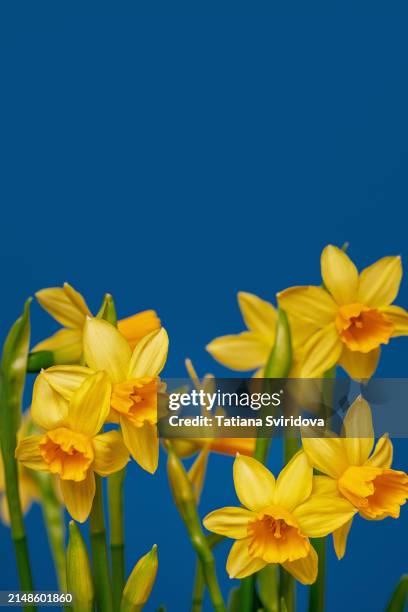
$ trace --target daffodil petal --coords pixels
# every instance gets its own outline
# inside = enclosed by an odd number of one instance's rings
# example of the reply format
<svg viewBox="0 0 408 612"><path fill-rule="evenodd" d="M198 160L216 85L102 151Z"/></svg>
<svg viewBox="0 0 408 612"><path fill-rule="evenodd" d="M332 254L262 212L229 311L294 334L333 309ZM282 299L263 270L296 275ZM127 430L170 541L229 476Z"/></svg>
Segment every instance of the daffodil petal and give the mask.
<svg viewBox="0 0 408 612"><path fill-rule="evenodd" d="M402 336L408 335L408 312L404 308L393 305L381 309L381 312L386 315L387 319L391 321L394 326L393 337Z"/></svg>
<svg viewBox="0 0 408 612"><path fill-rule="evenodd" d="M96 488L94 475L92 471L89 471L86 478L82 481L78 482L69 480L60 479L61 493L67 509L72 518L81 523L85 522L89 515L91 510Z"/></svg>
<svg viewBox="0 0 408 612"><path fill-rule="evenodd" d="M256 438L215 438L211 440L211 446L210 444L211 451L219 453L232 455L236 455L236 453L252 456L254 454L256 443Z"/></svg>
<svg viewBox="0 0 408 612"><path fill-rule="evenodd" d="M40 444L43 438L43 435L33 435L23 438L18 444L15 453L16 457L21 464L31 469L39 471L47 471L48 467L43 458L40 452Z"/></svg>
<svg viewBox="0 0 408 612"><path fill-rule="evenodd" d="M125 338L131 347L133 349L141 338L155 330L159 329L161 325L160 319L158 318L157 313L153 310L145 310L129 317L118 321L118 327L119 331Z"/></svg>
<svg viewBox="0 0 408 612"><path fill-rule="evenodd" d="M293 576L297 580L303 584L308 585L314 583L317 577L318 569L318 556L313 546L310 546L310 550L307 556L300 559L282 564L283 568Z"/></svg>
<svg viewBox="0 0 408 612"><path fill-rule="evenodd" d="M248 550L248 541L246 540L239 540L234 543L231 549L227 560L226 569L230 578L237 578L242 579L262 569L267 564L262 559L251 557Z"/></svg>
<svg viewBox="0 0 408 612"><path fill-rule="evenodd" d="M236 493L241 503L248 508L255 511L266 507L273 504L274 500L275 484L275 479L273 475L263 464L251 457L238 455L235 460L233 468L233 474Z"/></svg>
<svg viewBox="0 0 408 612"><path fill-rule="evenodd" d="M225 507L218 510L213 511L206 516L203 521L204 526L210 531L234 539L241 539L247 537L247 526L249 521L254 518L253 512L244 508L234 507Z"/></svg>
<svg viewBox="0 0 408 612"><path fill-rule="evenodd" d="M374 443L374 434L371 411L370 407L363 397L359 396L349 408L343 421L344 432L345 436L344 441L349 464L357 466L363 465L371 453Z"/></svg>
<svg viewBox="0 0 408 612"><path fill-rule="evenodd" d="M388 434L384 434L378 441L376 445L373 453L370 458L366 461L366 465L388 469L391 467L393 459L393 446Z"/></svg>
<svg viewBox="0 0 408 612"><path fill-rule="evenodd" d="M299 451L289 462L280 473L276 481L275 498L276 505L284 507L288 511L292 510L310 496L312 490L313 476L313 469L308 460L307 456L303 451Z"/></svg>
<svg viewBox="0 0 408 612"><path fill-rule="evenodd" d="M339 360L339 364L349 375L349 376L355 380L362 380L371 378L377 367L379 361L381 349L378 347L367 353L363 353L356 351L352 351L345 346L344 346Z"/></svg>
<svg viewBox="0 0 408 612"><path fill-rule="evenodd" d="M74 364L79 362L82 354L82 328L77 328L73 329L63 328L58 331L50 337L37 344L32 348L32 352L41 351L50 351L54 353L56 362L59 363Z"/></svg>
<svg viewBox="0 0 408 612"><path fill-rule="evenodd" d="M38 301L45 310L59 322L64 326L71 328L79 328L83 326L86 316L91 314L82 296L67 283L62 287L49 288L38 291L35 295Z"/></svg>
<svg viewBox="0 0 408 612"><path fill-rule="evenodd" d="M32 420L39 426L44 429L52 429L61 425L65 420L67 416L69 402L49 384L46 374L43 370L37 377L34 383L31 410Z"/></svg>
<svg viewBox="0 0 408 612"><path fill-rule="evenodd" d="M243 332L239 334L222 336L215 339L206 346L206 350L221 364L231 369L241 371L251 370L265 365L273 345L273 343L268 343L264 337L254 332Z"/></svg>
<svg viewBox="0 0 408 612"><path fill-rule="evenodd" d="M330 324L314 333L306 343L302 356L301 377L310 378L316 378L320 377L337 363L341 354L343 346L334 324Z"/></svg>
<svg viewBox="0 0 408 612"><path fill-rule="evenodd" d="M3 524L8 527L10 526L10 517L8 505L7 496L5 495L1 495L0 500L0 517Z"/></svg>
<svg viewBox="0 0 408 612"><path fill-rule="evenodd" d="M308 500L296 508L292 513L295 518L298 522L302 533L306 536L314 538L325 536L337 529L352 518L356 512L354 506L347 500L339 496L319 495L312 495Z"/></svg>
<svg viewBox="0 0 408 612"><path fill-rule="evenodd" d="M165 328L161 328L152 332L140 340L137 344L133 352L129 366L127 376L128 378L157 377L163 369L167 357L169 342L168 336Z"/></svg>
<svg viewBox="0 0 408 612"><path fill-rule="evenodd" d="M348 304L356 301L358 286L358 272L356 267L346 253L337 247L329 244L323 251L321 257L321 268L322 278L325 286L339 305Z"/></svg>
<svg viewBox="0 0 408 612"><path fill-rule="evenodd" d="M39 499L38 493L34 483L31 477L25 474L29 474L29 470L24 470L19 475L19 494L20 498L21 508L23 515L28 512L34 500Z"/></svg>
<svg viewBox="0 0 408 612"><path fill-rule="evenodd" d="M124 442L130 453L137 463L144 469L150 473L154 473L158 467L159 449L159 444L156 425L145 422L142 427L135 427L126 417L121 417L120 421Z"/></svg>
<svg viewBox="0 0 408 612"><path fill-rule="evenodd" d="M348 462L344 444L344 440L336 437L308 437L308 429L303 430L302 441L303 448L306 453L311 464L317 469L323 473L328 475L334 478L338 478L348 468Z"/></svg>
<svg viewBox="0 0 408 612"><path fill-rule="evenodd" d="M67 417L68 424L74 430L85 434L89 436L94 436L100 431L108 416L110 410L111 384L109 377L105 372L98 372L86 378L82 384L74 393L71 400Z"/></svg>
<svg viewBox="0 0 408 612"><path fill-rule="evenodd" d="M93 438L93 444L95 456L92 468L97 473L102 476L107 476L122 469L126 465L129 460L129 454L122 437L118 431L114 430L99 435Z"/></svg>
<svg viewBox="0 0 408 612"><path fill-rule="evenodd" d="M272 304L264 300L253 294L245 292L238 292L238 298L239 306L245 323L249 330L253 331L266 338L272 343L274 342L276 321L276 311Z"/></svg>
<svg viewBox="0 0 408 612"><path fill-rule="evenodd" d="M339 560L343 558L346 551L347 540L352 524L352 519L345 523L338 529L333 532L333 542L336 554L336 555Z"/></svg>
<svg viewBox="0 0 408 612"><path fill-rule="evenodd" d="M52 388L55 391L68 401L70 401L74 392L79 388L86 378L95 373L94 370L86 367L74 365L63 365L61 366L52 366L46 370L42 370L40 374Z"/></svg>
<svg viewBox="0 0 408 612"><path fill-rule="evenodd" d="M317 475L313 477L312 495L318 495L338 496L340 495L338 489L336 480L328 476Z"/></svg>
<svg viewBox="0 0 408 612"><path fill-rule="evenodd" d="M363 270L360 276L358 297L358 301L367 306L374 308L383 307L387 306L393 302L397 296L402 278L402 267L401 258L397 256L389 256L381 259Z"/></svg>
<svg viewBox="0 0 408 612"><path fill-rule="evenodd" d="M299 358L306 342L317 330L316 324L306 321L295 316L289 315L288 318L290 327L292 350L294 354L294 358Z"/></svg>
<svg viewBox="0 0 408 612"><path fill-rule="evenodd" d="M313 286L298 286L289 288L278 294L278 301L281 308L289 315L311 323L318 327L322 327L334 321L337 314L338 307L328 292L321 287Z"/></svg>
<svg viewBox="0 0 408 612"><path fill-rule="evenodd" d="M85 323L83 340L84 344L84 353L87 364L94 370L102 370L106 371L114 383L125 381L131 357L131 350L126 340L115 327L106 321L95 318L88 318Z"/></svg>

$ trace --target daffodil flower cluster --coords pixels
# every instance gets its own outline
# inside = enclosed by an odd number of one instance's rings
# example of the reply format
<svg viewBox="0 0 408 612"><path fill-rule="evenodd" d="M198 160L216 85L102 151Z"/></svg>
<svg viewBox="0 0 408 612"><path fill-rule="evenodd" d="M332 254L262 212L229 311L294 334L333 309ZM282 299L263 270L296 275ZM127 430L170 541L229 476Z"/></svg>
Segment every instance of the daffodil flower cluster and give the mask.
<svg viewBox="0 0 408 612"><path fill-rule="evenodd" d="M408 311L393 304L398 294L402 276L402 266L400 257L385 257L365 269L359 274L354 264L344 251L330 244L322 251L321 262L322 286L295 286L278 293L278 303L289 317L293 352L292 377L307 378L318 378L338 363L353 379L365 379L372 376L378 364L381 346L389 343L391 338L408 334ZM257 370L256 375L262 376L263 369L274 344L276 323L276 311L272 304L250 293L240 292L237 299L248 330L238 334L219 337L208 344L207 349L220 363L234 370Z"/></svg>
<svg viewBox="0 0 408 612"><path fill-rule="evenodd" d="M32 422L45 432L21 439L15 453L21 464L33 470L47 471L58 476L64 501L72 517L80 521L87 520L95 491L94 473L106 476L119 470L127 463L130 453L141 466L153 473L157 467L158 453L158 441L156 429L158 376L165 363L168 347L167 335L154 311L147 311L119 322L119 330L106 321L92 317L83 297L67 283L61 288L45 289L37 293L37 298L44 308L66 327L51 338L34 347L35 351L53 349L65 354L62 361L79 361L83 357L86 365L58 365L41 371L34 384L31 412ZM115 430L102 433L102 428L109 422L120 424L121 434Z"/></svg>
<svg viewBox="0 0 408 612"><path fill-rule="evenodd" d="M234 464L234 482L237 495L244 508L227 507L210 513L204 520L204 525L211 531L237 540L228 556L227 569L230 576L242 578L260 570L267 564L280 564L298 580L304 584L312 584L317 578L317 555L308 538L319 538L332 533L336 552L339 559L344 556L347 538L355 513L369 520L380 520L388 517L399 518L400 508L408 497L408 475L404 472L391 469L393 446L386 434L379 439L373 452L374 438L371 411L366 401L359 397L350 407L345 416L343 438L332 433L326 437L316 437L313 431L303 430L302 448L284 468L276 480L269 470L255 459L238 455ZM313 467L321 474L313 476Z"/></svg>
<svg viewBox="0 0 408 612"><path fill-rule="evenodd" d="M88 317L83 329L83 345L85 360L90 367L76 366L55 366L40 373L34 387L31 414L33 422L46 432L25 438L18 445L16 455L20 462L31 469L48 471L59 476L63 498L72 517L82 522L89 516L95 491L94 472L104 477L119 470L127 463L129 451L142 467L151 472L156 471L158 459L158 440L156 428L158 376L165 363L168 347L168 340L164 327L143 337L132 351L127 341L114 326L104 320ZM120 423L122 436L116 430L100 433L106 422Z"/></svg>
<svg viewBox="0 0 408 612"><path fill-rule="evenodd" d="M10 521L15 541L24 541L23 523L8 510L26 511L36 499L45 506L41 477L45 477L55 503L64 505L74 520L83 523L91 516L92 568L79 527L71 521L68 551L64 550L63 526L54 547L59 560L59 585L71 587L78 603L74 610L93 610L95 601L102 612L141 610L151 593L158 566L156 545L139 560L125 585L122 493L124 469L131 459L150 474L156 473L159 459L157 397L166 390L160 376L167 359L169 339L155 310L147 310L117 322L111 295L94 317L82 295L66 282L63 286L44 289L35 294L42 307L62 326L53 336L36 344L28 355L29 332L28 304L6 344L0 373L10 387L9 402L14 410L18 395L21 403L25 372L39 372L33 387L31 407L19 431L20 413L7 421L7 434L1 433L4 462L0 462L0 509L3 521ZM386 433L375 442L371 409L361 396L348 409L340 436L328 430L322 435L303 427L297 440L284 439L285 457L283 468L276 478L266 466L268 446L266 439L219 438L215 432L204 438L165 440L170 488L198 560L193 610L200 610L206 586L215 612L225 612L211 547L222 537L234 540L225 566L229 577L241 579L240 595L243 611L250 612L258 602L254 595L254 582L270 567L281 566L281 583L263 609L295 611L292 597L284 590L294 579L307 586L323 580L317 569L324 566L324 551L318 543L331 533L338 560L345 555L350 528L357 515L372 522L398 517L408 495L408 475L403 471L392 468L393 446ZM294 286L277 293L278 308L251 293L239 292L238 301L247 330L213 339L206 348L218 362L237 371L251 371L258 377L323 378L340 365L352 379L363 380L374 375L382 347L395 337L408 335L408 312L395 304L402 276L401 258L388 256L359 272L345 251L329 244L321 254L322 285ZM200 519L198 506L206 477L209 456L212 452L235 456L232 476L240 505L220 508ZM112 563L110 568L106 545L101 478L107 477ZM190 360L185 363L196 392L213 393L216 380L209 374L200 380ZM32 590L27 548L16 545L24 590ZM182 460L195 455L195 459L187 473ZM323 612L321 595L315 609ZM320 398L324 383L315 385ZM203 526L215 535L204 535ZM16 370L21 376L16 387Z"/></svg>

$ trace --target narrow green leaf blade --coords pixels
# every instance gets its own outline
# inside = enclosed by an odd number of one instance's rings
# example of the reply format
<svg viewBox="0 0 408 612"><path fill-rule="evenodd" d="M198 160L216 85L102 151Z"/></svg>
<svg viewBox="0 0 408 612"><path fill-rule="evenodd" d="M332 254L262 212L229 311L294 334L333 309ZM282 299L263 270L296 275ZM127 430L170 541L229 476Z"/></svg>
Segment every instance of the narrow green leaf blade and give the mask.
<svg viewBox="0 0 408 612"><path fill-rule="evenodd" d="M403 575L398 583L394 592L392 595L385 612L403 612L407 609L408 599L408 575Z"/></svg>

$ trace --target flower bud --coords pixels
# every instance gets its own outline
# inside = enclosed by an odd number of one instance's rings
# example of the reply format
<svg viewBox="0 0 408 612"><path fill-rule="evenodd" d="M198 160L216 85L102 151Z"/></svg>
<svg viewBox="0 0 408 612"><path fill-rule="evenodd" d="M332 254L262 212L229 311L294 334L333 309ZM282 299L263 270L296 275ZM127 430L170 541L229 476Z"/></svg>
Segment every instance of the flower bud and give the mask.
<svg viewBox="0 0 408 612"><path fill-rule="evenodd" d="M114 301L112 295L107 293L105 294L103 302L99 311L96 317L105 320L115 326L117 325L117 315L115 306Z"/></svg>
<svg viewBox="0 0 408 612"><path fill-rule="evenodd" d="M185 505L192 502L195 506L195 497L192 484L182 463L174 451L169 442L167 442L168 456L167 468L170 487L172 492L175 503L183 517Z"/></svg>
<svg viewBox="0 0 408 612"><path fill-rule="evenodd" d="M148 553L139 559L128 579L124 589L120 608L121 612L135 612L142 609L149 597L155 581L158 567L157 547L155 544Z"/></svg>
<svg viewBox="0 0 408 612"><path fill-rule="evenodd" d="M202 491L204 484L207 467L209 451L210 449L209 444L201 450L190 469L188 473L188 477L192 485L195 497L196 503L197 505L199 503Z"/></svg>
<svg viewBox="0 0 408 612"><path fill-rule="evenodd" d="M75 612L91 612L93 609L93 601L94 595L92 578L87 549L79 528L73 520L69 524L69 541L67 551L67 589L73 596L73 608Z"/></svg>

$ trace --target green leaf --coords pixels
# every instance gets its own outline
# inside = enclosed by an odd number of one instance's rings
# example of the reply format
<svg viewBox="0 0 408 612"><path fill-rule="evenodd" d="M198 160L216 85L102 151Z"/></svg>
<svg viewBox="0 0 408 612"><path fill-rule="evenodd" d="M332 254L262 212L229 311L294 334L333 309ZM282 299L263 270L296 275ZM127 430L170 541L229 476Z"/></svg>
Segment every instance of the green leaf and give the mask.
<svg viewBox="0 0 408 612"><path fill-rule="evenodd" d="M20 425L22 400L25 382L30 336L30 315L29 310L31 299L30 297L25 304L22 316L18 318L12 327L6 339L3 349L1 367L2 405L7 407L7 414L3 414L0 423L1 427L7 430L7 436L16 434Z"/></svg>
<svg viewBox="0 0 408 612"><path fill-rule="evenodd" d="M0 367L0 440L4 466L5 486L11 525L11 532L14 543L21 590L32 591L33 585L30 566L28 548L25 533L19 494L18 475L18 470L15 457L16 437L20 424L30 336L30 329L29 308L31 299L26 301L22 316L15 322L10 331L5 342ZM34 606L30 606L29 610L35 610Z"/></svg>
<svg viewBox="0 0 408 612"><path fill-rule="evenodd" d="M408 575L403 575L400 580L395 589L394 593L393 593L386 609L386 612L404 612L406 609L408 601Z"/></svg>

